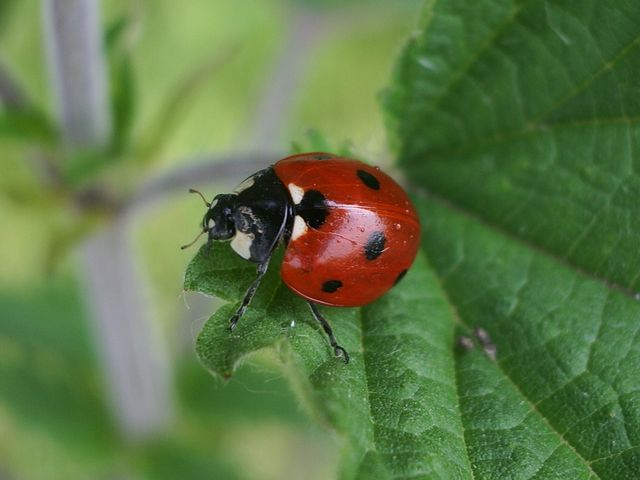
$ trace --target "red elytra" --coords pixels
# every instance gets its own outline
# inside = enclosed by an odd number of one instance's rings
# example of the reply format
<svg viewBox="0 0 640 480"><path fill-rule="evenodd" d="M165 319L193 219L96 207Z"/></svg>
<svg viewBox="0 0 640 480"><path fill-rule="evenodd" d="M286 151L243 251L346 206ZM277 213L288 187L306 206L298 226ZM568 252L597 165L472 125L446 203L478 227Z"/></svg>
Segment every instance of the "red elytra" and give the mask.
<svg viewBox="0 0 640 480"><path fill-rule="evenodd" d="M308 228L297 238L292 237L287 245L281 269L281 277L285 284L299 295L313 302L334 306L360 306L372 302L394 286L404 275L414 261L420 243L420 225L416 211L404 190L389 176L379 169L358 161L315 152L290 156L277 162L273 167L278 177L289 191L319 191L325 199L328 213L320 228Z"/></svg>

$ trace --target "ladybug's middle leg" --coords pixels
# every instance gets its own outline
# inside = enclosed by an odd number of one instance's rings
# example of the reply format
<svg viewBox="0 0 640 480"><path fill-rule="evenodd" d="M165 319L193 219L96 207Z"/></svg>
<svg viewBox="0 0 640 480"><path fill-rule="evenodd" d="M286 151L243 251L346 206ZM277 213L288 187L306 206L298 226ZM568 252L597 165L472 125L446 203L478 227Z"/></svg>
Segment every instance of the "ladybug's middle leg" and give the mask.
<svg viewBox="0 0 640 480"><path fill-rule="evenodd" d="M321 315L317 308L316 304L311 302L307 302L315 319L320 323L328 338L330 343L334 350L335 357L342 357L345 363L348 365L350 358L346 350L338 344L334 335L331 327L327 320Z"/></svg>
<svg viewBox="0 0 640 480"><path fill-rule="evenodd" d="M267 271L270 258L269 256L263 263L258 264L257 269L257 275L251 286L247 290L240 306L234 315L229 319L229 330L233 331L236 327L238 322L245 312L256 292L262 279Z"/></svg>

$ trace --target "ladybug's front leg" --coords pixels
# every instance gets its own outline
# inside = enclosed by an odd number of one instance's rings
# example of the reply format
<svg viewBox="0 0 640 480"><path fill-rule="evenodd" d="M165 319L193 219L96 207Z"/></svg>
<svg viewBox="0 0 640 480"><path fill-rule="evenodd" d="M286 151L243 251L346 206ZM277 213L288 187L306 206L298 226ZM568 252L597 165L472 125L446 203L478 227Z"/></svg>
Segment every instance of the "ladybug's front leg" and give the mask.
<svg viewBox="0 0 640 480"><path fill-rule="evenodd" d="M233 331L237 325L238 322L245 312L256 292L262 279L267 271L270 257L257 266L257 275L254 281L246 292L242 302L236 313L232 316L229 322L229 330Z"/></svg>
<svg viewBox="0 0 640 480"><path fill-rule="evenodd" d="M317 308L316 304L311 302L307 302L315 319L320 323L325 332L329 339L330 343L334 350L335 357L342 357L345 363L348 365L350 358L346 350L338 344L334 335L331 327L327 320L321 315Z"/></svg>

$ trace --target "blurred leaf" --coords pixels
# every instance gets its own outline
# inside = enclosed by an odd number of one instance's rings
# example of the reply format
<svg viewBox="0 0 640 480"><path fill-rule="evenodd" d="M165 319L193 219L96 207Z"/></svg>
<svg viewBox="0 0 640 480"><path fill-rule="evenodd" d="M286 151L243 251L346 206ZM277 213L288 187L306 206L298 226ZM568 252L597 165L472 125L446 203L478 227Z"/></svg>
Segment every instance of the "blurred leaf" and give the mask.
<svg viewBox="0 0 640 480"><path fill-rule="evenodd" d="M112 152L116 155L126 150L129 143L135 112L135 81L132 63L129 54L123 54L118 59L113 61L111 67L111 85L112 91L111 95L113 127L111 146Z"/></svg>
<svg viewBox="0 0 640 480"><path fill-rule="evenodd" d="M106 147L97 149L72 150L63 162L64 176L66 181L73 187L83 184L87 184L108 171L113 178L124 177L131 179L135 176L134 169L123 166L121 161L128 159L124 154L129 148L136 110L136 97L135 80L131 52L134 42L132 33L140 21L139 16L133 13L129 13L118 18L107 27L104 36L104 46L109 62L112 129L110 144Z"/></svg>
<svg viewBox="0 0 640 480"><path fill-rule="evenodd" d="M198 338L197 353L210 371L227 378L244 356L267 346L280 350L302 400L317 417L347 437L343 478L634 478L640 470L640 335L640 306L632 292L640 281L640 227L638 163L634 155L639 143L640 4L618 1L557 2L501 0L482 1L444 0L428 2L418 31L401 56L394 83L384 99L401 164L415 184L433 193L415 200L423 220L423 253L402 283L378 301L361 309L323 309L353 359L349 366L337 361L304 305L279 280L275 261L251 308L232 334L225 327L236 306L227 304L212 316ZM237 301L251 280L251 270L228 258L236 256L227 245L215 245L207 257L202 249L188 268L186 287ZM492 361L478 349L456 349L456 337L478 326L488 331L497 346L497 361Z"/></svg>
<svg viewBox="0 0 640 480"><path fill-rule="evenodd" d="M141 445L124 442L113 428L99 367L94 354L81 290L77 284L66 277L55 275L26 292L0 291L0 453L2 478L59 479L113 478L117 477L153 479L178 478L177 472L182 472L184 478L205 478L228 479L241 477L222 452L210 446L224 442L234 427L224 412L234 411L239 418L249 412L256 425L271 421L279 413L274 401L257 412L251 411L251 405L238 406L227 393L218 391L217 399L205 389L211 378L193 379L189 383L202 394L201 402L215 398L219 416L215 419L200 414L187 404L183 405L170 434ZM264 375L243 376L245 390L264 386ZM34 463L33 452L40 452L39 461Z"/></svg>
<svg viewBox="0 0 640 480"><path fill-rule="evenodd" d="M156 443L147 447L142 455L141 464L141 470L147 473L149 479L158 480L173 480L177 478L185 478L191 480L208 480L212 478L223 480L229 480L242 478L231 465L221 459L214 456L208 451L194 450L193 445L181 445L175 442Z"/></svg>
<svg viewBox="0 0 640 480"><path fill-rule="evenodd" d="M301 150L304 151L330 151L331 147L329 142L325 136L321 131L312 128L307 130L307 140L308 148Z"/></svg>
<svg viewBox="0 0 640 480"><path fill-rule="evenodd" d="M6 30L5 25L11 17L12 11L11 11L14 6L17 2L16 0L0 0L0 37Z"/></svg>
<svg viewBox="0 0 640 480"><path fill-rule="evenodd" d="M132 11L115 19L107 28L104 35L104 43L110 66L111 106L112 110L113 128L111 144L111 153L117 155L126 150L129 144L135 113L136 100L135 79L131 55L134 44L134 33L138 29L141 19L134 3L131 7Z"/></svg>
<svg viewBox="0 0 640 480"><path fill-rule="evenodd" d="M71 187L77 187L88 183L106 170L113 167L114 163L114 159L109 151L88 149L89 150L79 150L70 152L67 158L62 162L64 170L63 174L66 181Z"/></svg>
<svg viewBox="0 0 640 480"><path fill-rule="evenodd" d="M127 14L118 17L107 26L105 30L103 43L107 53L112 52L118 45L131 25L133 20L133 16Z"/></svg>
<svg viewBox="0 0 640 480"><path fill-rule="evenodd" d="M338 155L350 158L355 158L353 151L353 142L350 140L343 140L338 146L333 147L334 142L330 142L322 132L317 129L311 128L306 131L306 138L300 141L292 141L290 149L292 154L295 154L307 152L333 152Z"/></svg>
<svg viewBox="0 0 640 480"><path fill-rule="evenodd" d="M160 108L150 129L142 138L137 159L140 163L144 164L153 160L166 144L189 104L195 100L203 88L207 86L213 75L217 74L221 68L228 63L239 48L235 45L219 49L207 59L184 76L167 96Z"/></svg>
<svg viewBox="0 0 640 480"><path fill-rule="evenodd" d="M317 9L325 8L329 9L334 8L343 9L350 9L357 7L363 7L370 8L376 4L386 4L385 0L292 0L292 3L297 4L304 8L319 8ZM394 0L397 5L404 4L411 6L419 5L419 0Z"/></svg>
<svg viewBox="0 0 640 480"><path fill-rule="evenodd" d="M25 142L34 143L38 142L46 144L52 143L56 138L56 134L55 129L44 113L34 108L18 109L7 110L0 112L0 137L14 138Z"/></svg>
<svg viewBox="0 0 640 480"><path fill-rule="evenodd" d="M90 349L82 303L74 285L70 281L51 278L47 284L24 293L0 291L0 401L3 407L8 406L31 428L42 428L57 438L80 446L88 441L102 447L112 442L112 433L95 365L95 359Z"/></svg>

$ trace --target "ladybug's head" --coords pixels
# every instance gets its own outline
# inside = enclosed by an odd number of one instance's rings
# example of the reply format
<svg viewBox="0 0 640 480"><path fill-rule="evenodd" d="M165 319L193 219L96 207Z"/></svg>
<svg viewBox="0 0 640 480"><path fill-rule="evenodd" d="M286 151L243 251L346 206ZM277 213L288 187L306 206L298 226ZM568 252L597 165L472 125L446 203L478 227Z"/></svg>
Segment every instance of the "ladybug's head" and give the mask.
<svg viewBox="0 0 640 480"><path fill-rule="evenodd" d="M201 225L202 230L198 236L190 243L182 246L181 249L186 249L195 243L203 234L208 233L208 237L209 241L216 240L227 240L233 237L236 232L233 216L235 205L235 194L222 194L215 196L212 202L208 202L200 192L191 188L189 193L195 193L199 195L207 206L207 210L203 217Z"/></svg>
<svg viewBox="0 0 640 480"><path fill-rule="evenodd" d="M293 219L288 191L270 166L247 178L229 194L219 194L209 203L200 192L193 190L189 191L199 194L207 206L207 210L202 218L200 235L191 243L183 248L195 243L201 235L207 234L209 246L212 241L231 240L230 245L233 250L244 259L258 263L263 263L269 258L275 246L284 234L288 219Z"/></svg>
<svg viewBox="0 0 640 480"><path fill-rule="evenodd" d="M233 237L236 232L235 224L233 216L235 208L235 194L219 194L213 200L203 218L202 222L203 232L208 232L208 236L209 240L227 240Z"/></svg>

